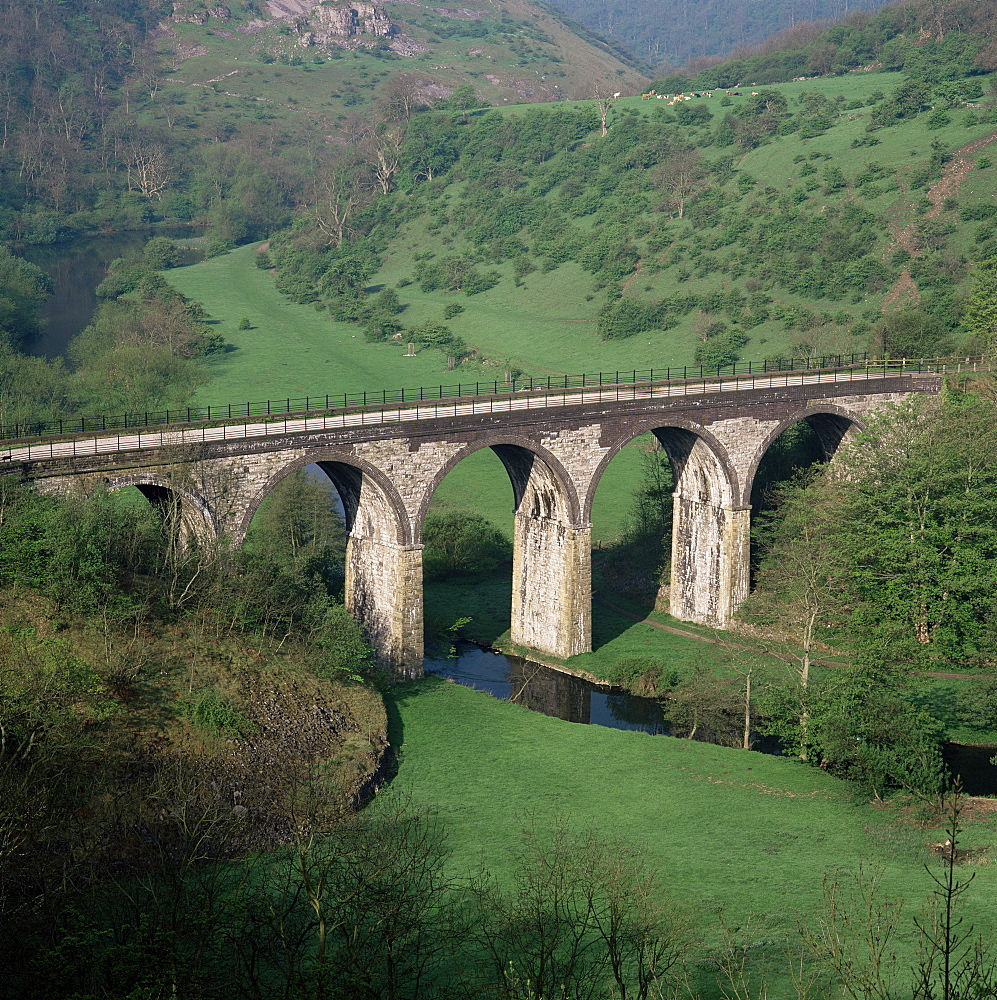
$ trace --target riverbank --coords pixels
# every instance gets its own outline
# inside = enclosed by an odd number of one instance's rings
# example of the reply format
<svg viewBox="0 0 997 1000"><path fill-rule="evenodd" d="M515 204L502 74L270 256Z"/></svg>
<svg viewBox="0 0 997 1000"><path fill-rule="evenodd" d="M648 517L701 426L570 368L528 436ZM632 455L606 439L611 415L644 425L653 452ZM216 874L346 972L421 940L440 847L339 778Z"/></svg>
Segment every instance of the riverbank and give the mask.
<svg viewBox="0 0 997 1000"><path fill-rule="evenodd" d="M199 229L190 223L161 223L131 229L81 234L73 239L52 244L23 246L15 249L17 253L46 272L53 281L53 291L42 310L44 325L41 334L24 347L25 353L39 357L54 358L64 354L69 343L90 321L97 303L96 289L106 276L111 261L142 250L149 238L161 235L184 241L192 239Z"/></svg>
<svg viewBox="0 0 997 1000"><path fill-rule="evenodd" d="M433 677L388 691L388 705L400 753L398 776L380 793L373 809L387 809L402 802L432 812L445 831L452 852L448 867L457 876L483 869L508 880L524 826L532 820L545 824L564 817L577 827L633 841L658 865L671 898L692 908L706 947L718 942L720 916L732 925L752 924L750 962L781 969L785 936L795 939L797 921L822 905L822 886L826 873L856 871L860 864L883 870L882 889L916 913L933 886L922 865L938 863L929 846L941 833L913 826L900 809L857 802L849 785L798 762L693 742L572 724L547 717ZM989 902L997 885L997 871L980 863L978 878L966 900L965 919L983 930L993 925ZM983 847L997 836L992 818L971 824L965 835L966 847ZM908 960L914 955L916 933L911 921L905 920L898 942ZM771 996L790 996L790 983L781 974Z"/></svg>

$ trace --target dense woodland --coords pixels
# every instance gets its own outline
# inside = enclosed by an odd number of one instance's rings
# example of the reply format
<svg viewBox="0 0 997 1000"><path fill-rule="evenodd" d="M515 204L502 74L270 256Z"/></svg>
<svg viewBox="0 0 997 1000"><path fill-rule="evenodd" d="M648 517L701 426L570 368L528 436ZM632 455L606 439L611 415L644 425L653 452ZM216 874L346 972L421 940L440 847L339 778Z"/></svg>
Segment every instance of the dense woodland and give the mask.
<svg viewBox="0 0 997 1000"><path fill-rule="evenodd" d="M313 306L371 343L413 343L469 367L481 362L460 316L493 288L575 268L599 304L595 335L609 342L694 324L696 366L721 367L740 358L760 329L780 326L793 352L809 357L857 350L887 357L994 353L997 342L997 208L980 198L930 199L956 150L931 138L956 117L977 137L997 131L993 88L995 4L918 0L828 26L802 25L751 52L658 79L649 90L757 88L703 103L635 108L599 91L589 102L491 110L472 84L430 94L423 80L395 73L371 89L368 115L345 116L331 144L324 127L260 121L257 129L177 106L172 125L156 116L164 67L153 45L165 4L2 4L0 228L11 249L0 250L0 425L184 405L210 380L205 361L226 349L206 310L169 284L178 248L163 236L111 267L93 320L62 361L24 355L50 283L16 253L21 244L169 218L203 223L209 256L268 237L257 259L289 300ZM344 536L325 489L292 475L261 509L244 550L177 540L176 513L129 494L42 498L13 474L0 478L0 921L5 942L0 975L12 997L444 997L763 996L765 969L745 972L752 943L719 917L664 898L655 867L634 844L539 816L526 821L509 880L449 868L448 830L414 807L353 812L393 771L399 734L378 693L387 684L342 603ZM681 674L654 658L619 660L608 679L666 700L676 733L742 747L754 730L774 735L799 762L850 782L859 801L893 802L959 840L961 815L940 755L946 727L911 684L916 674L955 670L970 678L949 717L997 731L997 530L997 393L990 377L952 378L940 396L884 411L827 466L812 464L814 437L801 425L773 447L755 499L754 588L735 640L788 666L781 683L752 684L751 667ZM880 945L899 930L901 911L830 875L822 910L802 916L793 940L798 995L967 1000L995 995L997 978L988 941L938 915L970 888L951 849L935 883L936 915L903 932L921 946L887 970ZM656 590L667 570L672 474L661 452L650 452L625 538L597 561L603 584ZM471 580L509 571L509 540L473 512L434 510L426 522L425 580ZM834 77L873 63L904 77L853 107L828 95ZM416 224L431 238L402 282L371 287L401 231ZM792 185L776 185L741 168L746 154L795 142ZM869 150L906 127L927 154L906 172L886 170ZM805 145L842 127L855 112L868 126L849 146L860 167ZM438 320L411 325L406 315L411 289L448 296ZM800 76L820 76L793 103L771 85ZM907 278L919 294L891 311L885 291ZM631 281L636 274L668 284L664 296ZM899 239L895 200L911 211ZM178 463L178 475L201 475L194 461ZM811 2L800 17L837 13Z"/></svg>
<svg viewBox="0 0 997 1000"><path fill-rule="evenodd" d="M720 58L735 49L755 45L800 22L836 21L859 11L874 11L883 6L884 0L781 0L772 2L732 5L710 0L691 0L663 5L647 0L625 3L614 0L561 0L556 5L574 18L623 43L642 58L657 65L663 63L679 66L702 57Z"/></svg>

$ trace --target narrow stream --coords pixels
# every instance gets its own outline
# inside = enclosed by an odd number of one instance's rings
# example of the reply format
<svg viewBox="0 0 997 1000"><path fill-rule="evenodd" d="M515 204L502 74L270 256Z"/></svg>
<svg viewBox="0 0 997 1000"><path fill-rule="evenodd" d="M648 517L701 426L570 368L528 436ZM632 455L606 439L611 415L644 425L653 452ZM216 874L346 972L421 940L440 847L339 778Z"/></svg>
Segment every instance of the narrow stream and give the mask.
<svg viewBox="0 0 997 1000"><path fill-rule="evenodd" d="M470 687L487 692L498 698L515 701L535 711L571 722L600 725L612 728L664 734L668 731L660 704L653 699L637 697L613 688L600 687L585 680L519 657L497 653L461 641L457 646L457 657L451 658L425 659L426 670Z"/></svg>
<svg viewBox="0 0 997 1000"><path fill-rule="evenodd" d="M498 698L515 701L535 711L571 722L604 726L617 729L640 731L656 735L670 735L669 724L658 701L631 695L619 689L598 686L585 680L519 657L498 653L461 641L457 646L457 656L450 658L426 658L425 665L427 672L442 676L469 687L487 692ZM997 748L950 743L943 744L943 757L951 775L961 777L964 792L971 795L997 796L997 768L989 762L997 752ZM753 749L769 753L780 753L778 742L771 739L761 739L753 744Z"/></svg>

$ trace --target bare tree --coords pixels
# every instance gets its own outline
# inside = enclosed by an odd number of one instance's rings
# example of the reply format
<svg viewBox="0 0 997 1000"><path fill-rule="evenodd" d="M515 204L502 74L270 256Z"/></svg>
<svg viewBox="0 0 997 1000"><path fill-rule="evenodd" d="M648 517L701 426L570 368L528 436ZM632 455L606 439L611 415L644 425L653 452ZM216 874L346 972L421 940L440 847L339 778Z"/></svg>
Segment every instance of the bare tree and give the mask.
<svg viewBox="0 0 997 1000"><path fill-rule="evenodd" d="M608 126L607 122L609 113L613 106L620 97L620 93L609 94L600 87L596 86L594 94L600 116L601 134L604 138L608 132Z"/></svg>
<svg viewBox="0 0 997 1000"><path fill-rule="evenodd" d="M656 871L633 845L603 839L591 831L575 831L564 821L557 821L547 830L531 818L524 829L522 846L518 853L514 889L506 893L487 877L473 888L481 911L473 935L490 960L493 986L501 997L566 995L583 1000L607 995L608 991L624 1000L662 995L679 977L685 954L691 943L690 923L678 907L666 905Z"/></svg>
<svg viewBox="0 0 997 1000"><path fill-rule="evenodd" d="M658 189L664 192L666 204L677 211L679 219L683 218L687 200L702 187L706 174L706 168L698 151L694 149L676 151L666 158L653 172L653 179Z"/></svg>
<svg viewBox="0 0 997 1000"><path fill-rule="evenodd" d="M805 946L820 963L836 975L846 996L854 1000L891 1000L900 974L899 964L894 945L901 928L904 901L891 898L881 889L882 871L862 864L853 875L825 875L823 897L810 919L799 921L799 932Z"/></svg>
<svg viewBox="0 0 997 1000"><path fill-rule="evenodd" d="M140 139L127 144L125 161L128 187L130 191L137 188L145 197L160 200L171 179L171 164L166 148L158 143L146 143Z"/></svg>
<svg viewBox="0 0 997 1000"><path fill-rule="evenodd" d="M374 180L371 164L355 156L344 155L317 170L314 176L309 197L309 207L311 216L318 228L328 239L331 244L338 247L350 233L349 223L354 214L369 203Z"/></svg>
<svg viewBox="0 0 997 1000"><path fill-rule="evenodd" d="M387 80L379 90L375 101L386 121L405 122L420 108L426 104L421 95L428 82L414 73L400 73Z"/></svg>
<svg viewBox="0 0 997 1000"><path fill-rule="evenodd" d="M397 128L383 127L372 134L364 144L364 150L369 157L376 182L382 193L386 195L390 192L393 179L397 174L400 168L401 133Z"/></svg>

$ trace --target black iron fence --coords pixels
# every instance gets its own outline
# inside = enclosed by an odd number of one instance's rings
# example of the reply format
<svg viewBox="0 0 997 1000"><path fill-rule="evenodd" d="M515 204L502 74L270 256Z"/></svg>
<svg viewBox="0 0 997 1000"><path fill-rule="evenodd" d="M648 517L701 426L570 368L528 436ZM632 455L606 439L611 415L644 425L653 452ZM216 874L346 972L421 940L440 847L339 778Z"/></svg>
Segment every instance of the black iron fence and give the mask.
<svg viewBox="0 0 997 1000"><path fill-rule="evenodd" d="M719 377L861 365L868 361L867 354L849 354L816 359L781 359L756 362L739 362L728 366L708 368L690 366L557 376L512 377L502 380L467 382L445 385L283 398L252 402L216 404L152 411L138 411L116 415L102 414L0 425L0 440L16 440L42 436L84 434L110 430L136 430L141 428L200 423L301 413L316 413L430 400L495 395L545 388L551 391L633 383L679 381L714 376Z"/></svg>
<svg viewBox="0 0 997 1000"><path fill-rule="evenodd" d="M980 366L983 358L890 360L871 359L865 352L816 358L752 361L711 368L689 366L566 375L511 377L505 380L462 382L445 385L297 397L110 415L97 415L0 425L0 440L11 442L42 438L68 438L73 436L194 425L218 424L255 418L262 419L368 411L408 404L461 399L492 399L532 392L600 391L615 386L688 384L710 379L740 379L782 374L827 371L863 371L868 373L957 371Z"/></svg>

